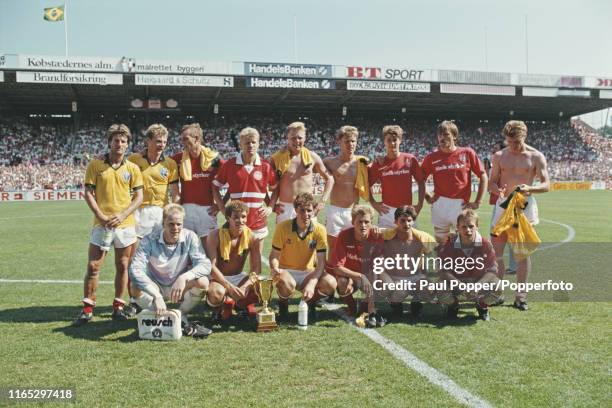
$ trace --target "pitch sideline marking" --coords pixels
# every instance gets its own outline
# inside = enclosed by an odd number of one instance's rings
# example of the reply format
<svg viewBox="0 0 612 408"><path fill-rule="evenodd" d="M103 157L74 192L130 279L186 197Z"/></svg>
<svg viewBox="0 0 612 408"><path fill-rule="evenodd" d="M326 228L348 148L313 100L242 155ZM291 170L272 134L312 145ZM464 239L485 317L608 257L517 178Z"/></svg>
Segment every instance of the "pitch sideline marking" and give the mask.
<svg viewBox="0 0 612 408"><path fill-rule="evenodd" d="M447 376L429 365L396 343L374 330L370 329L362 329L357 327L340 309L340 305L330 305L324 302L324 307L338 315L351 326L387 351L394 357L399 360L406 366L424 377L433 384L438 386L443 389L458 401L470 407L486 408L490 408L493 406L486 401L472 394L460 386ZM269 261L262 256L262 261L269 266Z"/></svg>

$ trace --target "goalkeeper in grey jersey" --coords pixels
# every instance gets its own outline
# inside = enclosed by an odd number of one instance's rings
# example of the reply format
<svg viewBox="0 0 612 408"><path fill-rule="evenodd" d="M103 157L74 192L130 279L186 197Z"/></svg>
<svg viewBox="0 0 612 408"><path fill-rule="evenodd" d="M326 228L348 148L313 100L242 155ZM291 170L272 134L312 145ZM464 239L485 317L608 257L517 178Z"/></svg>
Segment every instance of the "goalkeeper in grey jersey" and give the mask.
<svg viewBox="0 0 612 408"><path fill-rule="evenodd" d="M183 228L183 222L185 213L183 207L177 204L169 204L164 207L163 216L163 229L155 230L143 238L132 260L129 270L132 292L140 308L154 311L158 314L162 314L167 310L166 301L177 303L183 300L179 308L181 312L184 326L184 334L196 337L204 337L211 333L210 330L196 323L189 324L186 317L187 313L200 303L205 295L208 288L211 265L202 248L200 240L194 232Z"/></svg>

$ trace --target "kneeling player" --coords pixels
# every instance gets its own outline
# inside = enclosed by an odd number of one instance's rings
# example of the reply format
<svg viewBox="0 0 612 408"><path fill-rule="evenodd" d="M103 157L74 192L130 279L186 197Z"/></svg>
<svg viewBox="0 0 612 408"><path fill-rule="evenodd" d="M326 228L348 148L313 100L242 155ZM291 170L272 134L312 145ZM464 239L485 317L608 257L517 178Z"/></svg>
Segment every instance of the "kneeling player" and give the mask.
<svg viewBox="0 0 612 408"><path fill-rule="evenodd" d="M293 203L297 214L296 218L278 223L273 237L272 248L269 259L272 277L276 283L276 287L279 298L279 320L286 320L288 316L288 298L292 296L296 289L303 293L302 299L309 303L309 317L314 318L316 301L322 296L333 295L336 289L336 281L334 277L324 271L327 247L326 228L314 220L317 203L311 193L302 193L297 195Z"/></svg>
<svg viewBox="0 0 612 408"><path fill-rule="evenodd" d="M410 305L411 313L415 316L419 315L423 306L421 302L430 302L434 295L427 287L427 279L425 275L424 264L424 255L432 253L438 242L428 233L412 228L417 216L416 208L405 205L397 208L394 213L395 228L384 230L383 235L385 242L383 253L383 259L395 259L393 268L383 271L377 277L384 283L391 283L396 286L400 284L406 288L382 291L381 295L388 299L394 312L401 315L403 311L402 301L412 295L412 300Z"/></svg>
<svg viewBox="0 0 612 408"><path fill-rule="evenodd" d="M177 204L170 204L164 207L163 216L163 229L154 232L144 237L138 248L130 266L129 271L133 293L137 304L143 309L152 310L159 314L164 313L167 309L165 301L169 300L174 303L181 301L180 308L184 325L184 334L196 337L204 337L209 335L212 331L194 322L189 324L186 317L187 313L200 303L208 288L211 265L202 248L200 240L194 232L183 228L185 213L183 207Z"/></svg>
<svg viewBox="0 0 612 408"><path fill-rule="evenodd" d="M372 285L367 275L372 256L378 251L381 251L383 240L377 237L372 228L373 211L369 206L361 205L355 205L351 211L352 227L341 231L336 239L334 252L328 264L328 268L335 274L337 281L337 290L340 297L347 305L347 314L353 317L356 313L356 305L352 294L357 290L361 290L365 296L364 301L367 305L368 314L373 314L375 310Z"/></svg>
<svg viewBox="0 0 612 408"><path fill-rule="evenodd" d="M480 318L487 321L490 319L488 306L496 303L501 295L501 290L497 290L497 284L499 280L497 276L497 264L493 247L489 241L481 236L478 230L478 216L475 211L469 209L463 211L458 217L456 226L457 234L451 234L447 240L438 251L438 255L441 260L442 267L439 272L440 282L445 281L446 290L438 292L438 299L441 303L449 305L448 310L449 317L457 317L460 296L465 298L476 301L476 307ZM478 291L464 291L456 287L452 291L450 286L456 286L457 282L483 284L484 288Z"/></svg>
<svg viewBox="0 0 612 408"><path fill-rule="evenodd" d="M255 304L257 298L248 275L242 272L247 258L248 253L251 273L261 274L261 255L258 243L251 231L246 225L249 208L243 201L231 201L225 209L226 222L221 229L215 230L208 236L207 245L207 251L210 255L212 268L211 273L212 280L207 295L207 303L218 312L223 304L223 318L226 319L230 317L237 302L239 307L246 307L249 315L256 315Z"/></svg>

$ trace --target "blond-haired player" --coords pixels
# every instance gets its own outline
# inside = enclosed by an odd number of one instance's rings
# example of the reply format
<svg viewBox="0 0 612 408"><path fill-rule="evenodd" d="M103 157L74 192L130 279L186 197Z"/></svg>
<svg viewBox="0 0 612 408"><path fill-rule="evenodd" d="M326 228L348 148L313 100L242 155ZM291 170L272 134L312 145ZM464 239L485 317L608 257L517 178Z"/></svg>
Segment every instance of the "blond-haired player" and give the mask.
<svg viewBox="0 0 612 408"><path fill-rule="evenodd" d="M187 314L200 303L208 288L211 265L203 250L200 240L194 232L183 228L185 213L184 209L178 204L167 204L163 210L163 229L158 229L143 238L134 256L129 269L132 289L138 305L143 309L154 311L158 314L162 314L167 310L166 301L174 303L182 302L179 307L184 327L184 334L196 337L204 337L210 334L210 330L194 322L190 324L187 318Z"/></svg>
<svg viewBox="0 0 612 408"><path fill-rule="evenodd" d="M287 145L271 156L270 162L277 175L279 182L271 197L270 206L274 208L277 213L276 222L278 223L295 217L293 201L297 195L303 192L314 193L314 173L319 174L324 182L324 187L315 212L317 213L324 208L326 202L329 198L334 182L332 175L326 168L319 155L305 147L306 135L306 128L303 122L293 122L287 126L286 131Z"/></svg>
<svg viewBox="0 0 612 408"><path fill-rule="evenodd" d="M176 202L180 199L178 186L179 178L177 164L173 159L164 155L164 151L168 141L168 131L166 127L160 124L153 124L145 131L147 147L143 151L131 154L127 159L139 167L142 173L144 184L144 196L142 204L134 213L136 221L136 232L139 239L148 234L156 227L161 227L163 207L169 202L169 195L171 195L171 201Z"/></svg>
<svg viewBox="0 0 612 408"><path fill-rule="evenodd" d="M326 212L326 220L327 238L332 254L336 238L342 229L351 227L351 209L359 200L360 196L369 201L368 171L367 166L369 162L366 157L355 155L359 132L357 128L349 125L340 127L336 134L336 140L340 147L340 153L336 156L325 158L323 161L328 170L333 174L334 182Z"/></svg>
<svg viewBox="0 0 612 408"><path fill-rule="evenodd" d="M501 205L512 191L517 190L528 196L528 203L523 212L531 224L535 226L539 223L537 203L532 194L549 192L550 182L546 159L542 153L525 143L527 135L527 127L523 121L512 120L506 123L503 129L503 134L508 146L493 154L491 159L492 165L489 187L490 192L499 196L495 207L495 211L491 226L494 227L503 214L504 210ZM505 269L503 254L507 239L506 232L498 236L492 236L499 269L498 273L500 278L504 277ZM531 261L528 257L517 262L517 282L526 284L531 267ZM527 311L526 292L516 292L514 306L522 311ZM534 186L535 179L539 179L540 183Z"/></svg>
<svg viewBox="0 0 612 408"><path fill-rule="evenodd" d="M270 164L259 156L258 152L260 136L256 129L248 127L241 130L239 134L240 146L240 152L233 158L228 159L221 167L213 182L212 191L215 202L219 211L223 212L225 208L219 189L226 184L231 200L242 200L249 208L249 213L247 219L247 225L251 230L260 247L260 253L263 248L263 240L268 235L267 218L273 210L264 203L269 190L275 190L277 183L276 176Z"/></svg>

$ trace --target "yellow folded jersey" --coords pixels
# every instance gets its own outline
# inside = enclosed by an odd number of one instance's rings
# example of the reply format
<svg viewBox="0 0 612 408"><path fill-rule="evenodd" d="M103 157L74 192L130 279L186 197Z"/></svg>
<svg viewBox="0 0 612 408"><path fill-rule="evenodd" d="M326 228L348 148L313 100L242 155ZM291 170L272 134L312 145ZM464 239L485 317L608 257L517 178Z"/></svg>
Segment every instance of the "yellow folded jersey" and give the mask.
<svg viewBox="0 0 612 408"><path fill-rule="evenodd" d="M365 201L369 201L369 192L368 169L369 159L364 156L354 156L358 159L357 166L357 175L355 183L355 189L357 189L360 197Z"/></svg>
<svg viewBox="0 0 612 408"><path fill-rule="evenodd" d="M507 207L499 220L492 230L492 235L498 236L505 232L507 236L507 240L517 260L522 260L530 256L537 248L541 242L535 230L523 213L524 208L528 205L528 198L520 192L515 191L508 201Z"/></svg>
<svg viewBox="0 0 612 408"><path fill-rule="evenodd" d="M232 238L231 238L228 226L226 223L219 231L219 246L221 258L225 261L229 261L230 257L231 243ZM248 251L250 243L251 237L251 231L248 227L244 226L243 231L241 235L239 240L237 253L242 256L245 251Z"/></svg>
<svg viewBox="0 0 612 408"><path fill-rule="evenodd" d="M188 151L184 150L181 158L180 169L179 168L181 178L186 181L192 181L192 172L190 156ZM200 166L203 171L207 171L212 164L214 160L219 154L209 148L202 146L201 152L199 157L200 161Z"/></svg>
<svg viewBox="0 0 612 408"><path fill-rule="evenodd" d="M288 168L291 158L290 153L288 149L285 148L272 155L271 159L274 163L275 168L278 176L281 177ZM306 147L302 147L300 151L301 159L305 168L313 164L312 154Z"/></svg>

